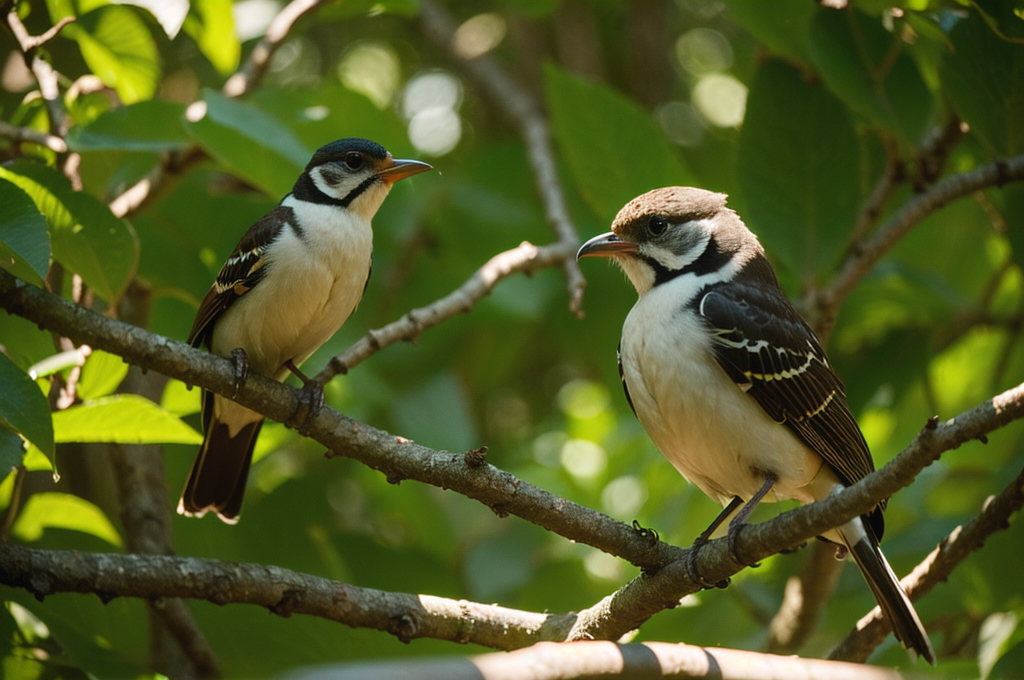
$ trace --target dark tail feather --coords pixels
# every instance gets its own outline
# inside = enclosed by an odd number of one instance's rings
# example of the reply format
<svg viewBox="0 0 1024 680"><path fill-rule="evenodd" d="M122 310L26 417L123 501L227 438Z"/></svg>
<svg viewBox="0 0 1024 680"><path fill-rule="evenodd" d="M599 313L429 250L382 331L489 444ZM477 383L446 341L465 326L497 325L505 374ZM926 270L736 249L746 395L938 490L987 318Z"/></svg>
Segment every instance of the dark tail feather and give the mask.
<svg viewBox="0 0 1024 680"><path fill-rule="evenodd" d="M861 537L849 547L853 557L886 618L892 627L895 636L904 647L915 652L926 659L931 665L935 665L935 654L928 636L913 606L875 540L871 535L862 533Z"/></svg>
<svg viewBox="0 0 1024 680"><path fill-rule="evenodd" d="M222 521L232 524L237 522L241 507L254 448L263 420L247 424L234 437L230 437L227 425L212 419L203 443L188 478L177 509L177 513L192 517L202 517L207 511L214 511Z"/></svg>

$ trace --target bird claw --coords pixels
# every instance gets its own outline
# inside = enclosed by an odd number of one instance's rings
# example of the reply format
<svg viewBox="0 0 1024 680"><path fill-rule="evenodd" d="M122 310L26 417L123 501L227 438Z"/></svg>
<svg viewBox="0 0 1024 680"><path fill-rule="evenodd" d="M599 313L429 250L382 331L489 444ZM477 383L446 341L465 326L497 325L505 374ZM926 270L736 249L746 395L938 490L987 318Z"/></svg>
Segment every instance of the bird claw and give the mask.
<svg viewBox="0 0 1024 680"><path fill-rule="evenodd" d="M731 579L727 578L714 583L707 581L698 571L696 565L696 558L701 549L708 543L708 539L703 536L699 536L694 542L684 561L684 568L690 580L704 589L710 589L714 588L723 589L729 586Z"/></svg>
<svg viewBox="0 0 1024 680"><path fill-rule="evenodd" d="M320 382L311 379L305 382L299 393L298 406L295 411L286 423L288 427L301 431L308 421L315 417L323 407L324 401L324 390Z"/></svg>
<svg viewBox="0 0 1024 680"><path fill-rule="evenodd" d="M232 399L237 398L239 390L246 380L249 372L249 364L247 354L243 348L239 347L232 350L231 356L234 366L234 376L233 383L234 389Z"/></svg>
<svg viewBox="0 0 1024 680"><path fill-rule="evenodd" d="M653 548L659 543L660 539L659 533L654 528L646 528L640 525L638 521L634 519L632 523L633 530L639 538L646 541L649 547Z"/></svg>
<svg viewBox="0 0 1024 680"><path fill-rule="evenodd" d="M741 565L752 568L757 568L761 566L761 562L747 563L739 556L736 542L742 529L746 524L734 522L730 524L727 535L728 547L730 555L735 562Z"/></svg>

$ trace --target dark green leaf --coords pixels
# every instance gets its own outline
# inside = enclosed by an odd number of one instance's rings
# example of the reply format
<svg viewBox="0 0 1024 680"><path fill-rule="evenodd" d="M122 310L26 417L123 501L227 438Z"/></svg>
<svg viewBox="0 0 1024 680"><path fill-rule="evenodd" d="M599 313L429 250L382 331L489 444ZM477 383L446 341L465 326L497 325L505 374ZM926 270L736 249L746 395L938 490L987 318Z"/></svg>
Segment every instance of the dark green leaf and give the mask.
<svg viewBox="0 0 1024 680"><path fill-rule="evenodd" d="M21 465L26 449L24 440L15 432L0 423L0 479L7 475L14 467Z"/></svg>
<svg viewBox="0 0 1024 680"><path fill-rule="evenodd" d="M80 274L85 282L99 295L109 301L115 300L127 285L135 270L138 256L138 241L133 229L126 221L116 218L107 206L90 195L72 190L66 178L51 168L23 161L18 161L7 167L0 168L0 177L17 185L31 197L48 221L54 258L71 271Z"/></svg>
<svg viewBox="0 0 1024 680"><path fill-rule="evenodd" d="M103 114L86 126L73 128L67 138L70 149L78 151L113 150L144 151L164 151L184 147L191 140L182 126L181 117L185 107L180 104L157 100L152 100L118 108Z"/></svg>
<svg viewBox="0 0 1024 680"><path fill-rule="evenodd" d="M997 155L1015 155L1024 150L1024 44L1009 43L995 36L985 23L974 16L957 23L950 35L954 50L942 62L941 76L943 85L956 111L971 126L971 131L981 139L990 153Z"/></svg>
<svg viewBox="0 0 1024 680"><path fill-rule="evenodd" d="M237 175L249 181L272 196L279 197L289 192L312 154L290 130L272 117L251 105L237 102L208 89L204 93L205 112L199 119L186 121L186 130L212 155L226 165Z"/></svg>
<svg viewBox="0 0 1024 680"><path fill-rule="evenodd" d="M880 18L871 17L851 9L841 10L819 8L813 20L810 43L812 55L819 71L829 87L851 108L907 143L916 144L921 138L932 107L932 97L913 60L907 52L899 35L902 25L898 21L892 33L885 29Z"/></svg>
<svg viewBox="0 0 1024 680"><path fill-rule="evenodd" d="M0 352L0 421L18 432L47 455L52 461L54 453L54 432L49 405L37 384L4 354Z"/></svg>
<svg viewBox="0 0 1024 680"><path fill-rule="evenodd" d="M809 2L787 2L777 3L751 2L747 0L730 0L727 4L727 13L773 52L792 60L803 63L811 63L809 40L811 20L814 14L814 4Z"/></svg>
<svg viewBox="0 0 1024 680"><path fill-rule="evenodd" d="M64 29L64 34L78 42L84 59L92 71L106 84L115 89L123 102L129 104L151 98L155 92L161 73L157 48L145 23L130 8L114 5L97 8L78 17L77 21Z"/></svg>
<svg viewBox="0 0 1024 680"><path fill-rule="evenodd" d="M680 160L673 145L648 113L618 92L605 86L587 82L549 65L545 69L545 91L551 113L553 130L562 154L566 160L583 195L597 215L605 222L610 222L625 203L642 193L665 186L694 184L693 177Z"/></svg>
<svg viewBox="0 0 1024 680"><path fill-rule="evenodd" d="M8 181L0 179L0 255L0 265L18 277L40 286L48 271L50 254L50 242L45 219L28 195L17 186Z"/></svg>
<svg viewBox="0 0 1024 680"><path fill-rule="evenodd" d="M744 198L744 220L765 244L772 256L803 276L820 274L834 265L855 220L859 201L858 181L859 149L853 126L842 104L823 88L806 82L795 69L780 62L767 62L760 68L753 81L747 105L746 121L741 131L738 155L738 179Z"/></svg>

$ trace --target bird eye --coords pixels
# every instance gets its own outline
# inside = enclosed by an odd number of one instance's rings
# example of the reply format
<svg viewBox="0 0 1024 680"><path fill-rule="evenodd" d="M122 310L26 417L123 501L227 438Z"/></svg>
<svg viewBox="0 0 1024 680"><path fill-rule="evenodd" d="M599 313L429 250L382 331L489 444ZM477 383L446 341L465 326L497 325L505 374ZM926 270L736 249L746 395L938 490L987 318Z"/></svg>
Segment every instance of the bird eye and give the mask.
<svg viewBox="0 0 1024 680"><path fill-rule="evenodd" d="M667 227L667 221L662 216L652 216L648 223L648 231L653 235L658 235L665 231Z"/></svg>
<svg viewBox="0 0 1024 680"><path fill-rule="evenodd" d="M357 170L363 166L364 162L362 154L355 152L349 152L345 157L345 163L351 170Z"/></svg>

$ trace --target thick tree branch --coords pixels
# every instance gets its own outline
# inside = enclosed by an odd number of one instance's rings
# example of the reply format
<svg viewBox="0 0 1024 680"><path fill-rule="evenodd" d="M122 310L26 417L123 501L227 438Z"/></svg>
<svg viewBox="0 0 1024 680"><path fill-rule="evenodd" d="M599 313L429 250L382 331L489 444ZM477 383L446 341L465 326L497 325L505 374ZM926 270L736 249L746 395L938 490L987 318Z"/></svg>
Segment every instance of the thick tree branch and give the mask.
<svg viewBox="0 0 1024 680"><path fill-rule="evenodd" d="M305 433L336 453L350 457L386 474L393 482L408 478L452 490L485 503L500 515L514 514L570 539L593 546L650 570L576 618L568 639L617 639L663 609L673 607L682 597L697 590L680 561L687 551L661 543L651 546L631 528L604 515L548 493L482 461L478 455L438 452L349 419L327 407L305 427ZM905 451L881 469L826 500L784 514L766 523L746 527L737 538L738 553L745 562L752 562L798 544L871 509L880 500L907 485L940 454L1024 416L1024 384L941 424L934 418ZM134 363L230 397L234 390L234 368L230 361L77 307L0 271L0 306L38 324L123 357ZM289 418L299 405L298 391L254 373L238 392L236 401L280 422ZM704 578L719 582L743 568L729 553L726 538L709 542L696 561Z"/></svg>
<svg viewBox="0 0 1024 680"><path fill-rule="evenodd" d="M978 515L965 525L956 527L913 571L901 581L913 601L919 599L940 583L946 581L954 568L975 551L979 550L991 535L1006 528L1010 517L1019 511L1024 504L1024 470L997 496L989 496ZM836 647L830 655L832 659L864 662L874 649L883 641L892 629L876 607L857 623L855 628L840 645Z"/></svg>
<svg viewBox="0 0 1024 680"><path fill-rule="evenodd" d="M339 374L345 374L355 366L382 349L401 341L413 341L423 332L458 314L469 312L475 304L491 292L499 281L517 272L530 273L540 269L558 264L570 256L574 256L576 248L573 244L558 243L538 247L526 241L515 248L495 255L482 266L461 286L446 296L424 307L409 311L398 320L378 329L372 330L341 354L332 358L324 369L315 378L323 384Z"/></svg>
<svg viewBox="0 0 1024 680"><path fill-rule="evenodd" d="M566 680L612 677L625 678L726 678L737 680L895 680L905 677L895 670L840 662L780 656L737 650L655 642L636 644L620 644L604 641L579 641L566 644L542 643L511 653L494 653L465 658L430 658L358 663L301 669L287 675L288 680L391 680L395 678L416 678L424 680Z"/></svg>
<svg viewBox="0 0 1024 680"><path fill-rule="evenodd" d="M842 303L860 280L915 226L937 209L950 202L982 189L1024 179L1024 156L1016 156L1008 159L1001 159L971 171L950 176L910 199L869 238L862 242L847 259L837 275L824 290L809 293L813 299L804 301L803 308L809 310L815 321L814 326L819 329L830 329Z"/></svg>
<svg viewBox="0 0 1024 680"><path fill-rule="evenodd" d="M580 244L579 236L570 216L559 180L547 122L535 100L508 76L494 59L486 55L467 60L460 57L452 48L455 26L451 17L441 5L433 0L420 0L421 20L425 34L446 51L517 130L524 140L548 221L553 227L561 245L573 251L562 260L570 298L570 309L576 314L581 314L582 296L586 283L575 261L575 250Z"/></svg>

